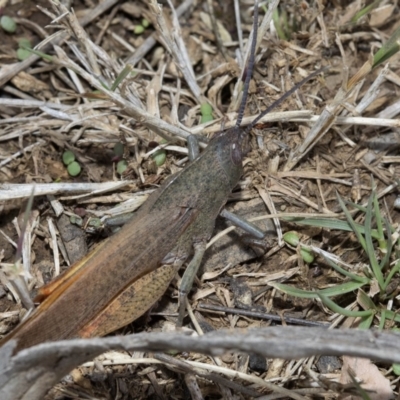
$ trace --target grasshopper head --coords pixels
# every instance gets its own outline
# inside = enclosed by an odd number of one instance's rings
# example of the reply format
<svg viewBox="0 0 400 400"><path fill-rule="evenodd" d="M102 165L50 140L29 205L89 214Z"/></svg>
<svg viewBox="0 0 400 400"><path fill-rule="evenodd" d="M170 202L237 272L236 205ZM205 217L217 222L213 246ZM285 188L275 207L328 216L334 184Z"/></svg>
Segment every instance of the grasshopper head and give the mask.
<svg viewBox="0 0 400 400"><path fill-rule="evenodd" d="M218 162L224 171L230 183L232 189L235 187L243 172L242 160L247 153L246 141L247 135L243 135L242 129L238 127L234 127L215 136L210 146L214 148L217 156Z"/></svg>

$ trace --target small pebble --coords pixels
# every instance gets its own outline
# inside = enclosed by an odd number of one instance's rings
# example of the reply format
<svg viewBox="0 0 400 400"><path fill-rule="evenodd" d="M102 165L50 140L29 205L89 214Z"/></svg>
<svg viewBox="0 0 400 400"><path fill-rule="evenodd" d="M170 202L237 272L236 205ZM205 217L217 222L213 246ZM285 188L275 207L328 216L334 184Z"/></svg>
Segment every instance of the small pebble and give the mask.
<svg viewBox="0 0 400 400"><path fill-rule="evenodd" d="M257 372L262 373L266 371L267 367L267 365L266 358L260 355L256 354L251 354L249 358L249 368L254 371Z"/></svg>
<svg viewBox="0 0 400 400"><path fill-rule="evenodd" d="M317 367L320 373L323 374L330 373L341 368L341 363L338 357L332 356L321 356L316 364Z"/></svg>

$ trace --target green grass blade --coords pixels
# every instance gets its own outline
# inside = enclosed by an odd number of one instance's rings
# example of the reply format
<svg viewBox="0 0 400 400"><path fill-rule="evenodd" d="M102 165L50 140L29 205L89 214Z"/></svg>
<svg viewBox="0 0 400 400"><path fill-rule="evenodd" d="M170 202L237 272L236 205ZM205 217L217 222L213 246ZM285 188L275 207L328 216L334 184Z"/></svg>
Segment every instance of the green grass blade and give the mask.
<svg viewBox="0 0 400 400"><path fill-rule="evenodd" d="M310 299L318 299L318 293L322 293L322 295L330 297L340 295L354 291L365 285L365 282L357 282L351 281L329 288L318 291L310 291L299 289L295 287L275 282L270 282L269 285L285 293L295 297Z"/></svg>
<svg viewBox="0 0 400 400"><path fill-rule="evenodd" d="M380 270L382 271L386 269L386 268L389 264L391 255L392 255L393 243L391 233L391 227L389 222L385 217L384 221L386 226L387 238L386 242L385 240L385 245L384 249L380 248L385 251L385 255L381 261L380 264ZM385 285L387 286L387 284L385 281Z"/></svg>
<svg viewBox="0 0 400 400"><path fill-rule="evenodd" d="M358 326L359 329L370 329L371 326L375 316L376 315L372 314L369 316L363 317L362 316L361 321Z"/></svg>
<svg viewBox="0 0 400 400"><path fill-rule="evenodd" d="M381 316L383 317L380 319L385 319L391 322L400 322L400 315L398 312L390 311L392 310L388 310L384 309L386 310L382 310Z"/></svg>
<svg viewBox="0 0 400 400"><path fill-rule="evenodd" d="M366 252L368 256L371 268L374 275L378 282L381 292L385 290L385 284L382 272L379 264L375 254L375 249L372 240L371 232L372 224L372 213L373 199L373 195L371 195L368 202L367 210L365 218L365 234Z"/></svg>
<svg viewBox="0 0 400 400"><path fill-rule="evenodd" d="M124 79L131 73L133 69L131 65L129 64L128 63L117 77L112 85L110 90L112 91L116 91L115 90Z"/></svg>
<svg viewBox="0 0 400 400"><path fill-rule="evenodd" d="M318 296L324 304L334 312L344 316L357 318L358 317L369 317L374 314L374 310L370 310L356 311L348 310L338 305L328 297L318 292Z"/></svg>
<svg viewBox="0 0 400 400"><path fill-rule="evenodd" d="M275 28L278 35L279 39L284 40L288 40L287 36L286 35L282 26L282 22L279 13L278 8L274 8L276 9L273 11L272 17Z"/></svg>
<svg viewBox="0 0 400 400"><path fill-rule="evenodd" d="M376 0L369 5L363 8L354 15L351 20L352 23L355 23L364 16L369 13L375 8L377 7L382 0Z"/></svg>
<svg viewBox="0 0 400 400"><path fill-rule="evenodd" d="M360 398L363 400L372 400L370 396L369 397L369 392L361 386L360 382L358 381L354 375L357 372L349 370L348 372L351 379L351 381L354 387L353 390L357 395L355 396L349 396L351 397Z"/></svg>
<svg viewBox="0 0 400 400"><path fill-rule="evenodd" d="M54 58L54 56L51 56L47 54L33 49L26 46L22 46L20 47L27 51L40 57L44 60L49 62L53 62Z"/></svg>
<svg viewBox="0 0 400 400"><path fill-rule="evenodd" d="M357 295L357 303L365 310L369 310L371 309L376 310L377 308L375 304L369 296L368 296L366 292L365 292L361 289L359 289Z"/></svg>
<svg viewBox="0 0 400 400"><path fill-rule="evenodd" d="M336 219L320 218L314 218L292 217L282 217L283 220L305 226L310 226L328 229L346 231L350 232L354 230L349 223L350 222ZM361 225L355 223L355 225L361 234L365 234L365 228ZM379 235L376 230L372 230L371 234L374 239L379 239Z"/></svg>
<svg viewBox="0 0 400 400"><path fill-rule="evenodd" d="M387 320L386 310L382 310L380 314L381 314L381 316L379 324L379 330L383 330L385 326L386 318Z"/></svg>
<svg viewBox="0 0 400 400"><path fill-rule="evenodd" d="M385 281L385 287L387 287L390 283L393 277L396 273L400 271L400 261L397 261L393 268L390 271Z"/></svg>
<svg viewBox="0 0 400 400"><path fill-rule="evenodd" d="M378 240L383 240L384 238L383 224L381 212L380 212L378 200L375 189L372 192L373 207L377 226L377 230L380 236ZM372 180L372 185L374 185L374 183Z"/></svg>
<svg viewBox="0 0 400 400"><path fill-rule="evenodd" d="M349 200L346 200L345 202L347 205L352 207L364 213L366 212L366 207L362 205L355 203Z"/></svg>
<svg viewBox="0 0 400 400"><path fill-rule="evenodd" d="M366 243L364 238L361 233L359 228L352 217L345 204L340 195L337 193L338 200L341 207L353 231L356 235L359 242L365 251L366 251Z"/></svg>
<svg viewBox="0 0 400 400"><path fill-rule="evenodd" d="M398 52L400 48L399 37L400 39L400 27L398 27L392 35L384 45L378 50L374 56L372 68L376 67L380 64L384 62Z"/></svg>
<svg viewBox="0 0 400 400"><path fill-rule="evenodd" d="M344 269L335 263L330 259L327 257L322 253L322 255L327 263L334 269L341 274L357 282L363 283L364 284L368 284L370 281L370 279L366 277L358 275Z"/></svg>

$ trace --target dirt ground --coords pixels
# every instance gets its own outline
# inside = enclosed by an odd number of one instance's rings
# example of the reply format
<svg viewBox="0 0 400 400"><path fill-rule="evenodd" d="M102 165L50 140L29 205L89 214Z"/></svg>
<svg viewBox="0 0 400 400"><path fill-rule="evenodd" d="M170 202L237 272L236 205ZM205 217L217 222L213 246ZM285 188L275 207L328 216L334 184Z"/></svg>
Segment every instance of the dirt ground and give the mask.
<svg viewBox="0 0 400 400"><path fill-rule="evenodd" d="M193 1L180 20L183 38L200 93L196 95L155 31L155 18L147 1L121 0L92 20L90 17L100 0L71 1L77 19L87 19L86 36L106 53L90 54L63 20L50 24L56 14L48 0L0 1L0 15L12 16L17 22L16 33L0 32L0 334L5 335L14 328L26 311L11 290L12 272L32 183L53 185L50 192L37 185L28 227L31 247L26 261L30 266L29 290L32 296L57 274L56 258L61 272L111 235L113 228L104 223L114 206L130 199L136 209L153 189L187 165L186 141L175 136L168 148L157 152L167 156L160 166L151 151L167 141L149 129L148 120L136 119L123 104L114 102L78 73L69 71L60 62L41 58L17 74L5 75L18 66L17 51L20 38L28 38L34 47L52 33L67 31L68 37L59 44L66 57L105 82L113 82L126 64L152 34L157 40L129 71L137 72L124 79L115 92L132 102L132 90L148 113L178 128L190 130L201 123L200 103L205 99L212 105L214 123L194 132L209 138L237 118L232 100L241 69L237 61L239 40L233 2L212 2L222 44L218 44L206 1ZM398 2L381 0L371 12L355 21L351 19L363 8L361 1L321 0L298 1L282 0L277 12L273 31L267 30L258 50L245 113L251 120L313 70L330 66L272 111L273 120L258 122L249 135L249 151L244 159L244 174L228 201L227 208L247 219L273 214L310 214L346 220L337 196L365 207L352 215L359 225L365 222L365 209L373 188L378 195L380 212L396 233L400 217L396 204L399 167L399 128L398 111L400 59L396 53L388 62L387 71L372 95L368 91L385 67L384 63L373 70L349 93L351 79L400 26ZM224 236L208 249L188 300L203 329L248 328L282 323L261 318L268 312L282 319L289 317L322 325L357 327L361 320L340 316L316 299L291 296L269 284L278 281L299 289L315 291L340 285L348 279L333 269L324 258L314 253L312 262L305 261L299 247L286 244L277 232L296 231L301 242L338 256L353 271L363 273L370 261L355 233L316 226L302 226L281 218L274 224L271 219L260 219L256 224L268 234L263 243L256 243L238 229ZM193 393L181 374L161 365L142 364L103 366L78 367L48 394L47 399L96 399L193 398ZM244 354L228 354L220 358L222 366L294 389L311 389L309 396L336 398L346 389L321 385L315 390L315 380L306 371L308 367L328 380L349 384L343 376L353 361L335 356L298 361L267 360ZM121 334L169 330L175 324L182 268L152 310L117 332ZM254 397L200 378L198 384L205 399ZM398 273L392 275L390 294L382 301L371 286L367 289L369 297L385 308L388 300L394 313L398 312ZM299 150L319 117L327 109L335 122L321 131L306 150ZM253 1L240 2L243 38L246 44L252 25ZM391 386L391 395L398 395L398 380L390 365L378 365L386 382L371 389L379 392L384 385ZM360 309L358 289L334 298L338 306ZM70 149L81 166L80 174L72 178L63 162L63 152ZM212 363L210 358L196 353L178 355L181 359ZM236 380L262 396L270 391L243 379ZM61 52L51 45L37 50L61 58ZM218 217L215 235L231 225ZM127 168L121 175L117 170L117 163L125 159ZM115 143L124 143L123 155L115 153ZM396 263L398 248L394 240L392 263ZM397 328L397 320L384 324L387 329ZM115 182L111 190L95 184ZM359 104L365 96L371 100L365 108ZM80 225L71 223L71 216L80 216ZM168 3L162 1L165 14L170 15ZM372 365L368 373L382 374ZM193 329L188 316L183 325ZM83 183L80 190L67 184ZM7 184L27 185L23 195L22 188ZM258 316L245 315L246 311L258 312ZM368 374L358 379L368 383ZM259 20L266 13L261 6ZM380 326L377 318L370 326ZM117 182L129 182L117 188ZM168 139L173 133L163 131Z"/></svg>

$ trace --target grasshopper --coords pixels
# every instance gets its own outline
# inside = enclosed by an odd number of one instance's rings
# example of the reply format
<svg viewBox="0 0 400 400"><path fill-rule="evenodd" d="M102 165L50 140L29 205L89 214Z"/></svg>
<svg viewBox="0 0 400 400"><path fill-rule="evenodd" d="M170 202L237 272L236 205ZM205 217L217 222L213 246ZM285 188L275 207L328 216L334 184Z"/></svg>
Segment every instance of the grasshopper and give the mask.
<svg viewBox="0 0 400 400"><path fill-rule="evenodd" d="M257 2L254 14L254 32L242 99L235 127L217 134L202 153L179 172L169 178L159 189L154 192L131 220L121 230L98 246L82 260L40 290L36 301L42 301L38 308L4 340L17 339L17 351L43 342L78 337L102 336L130 323L144 313L160 298L179 269L193 253L192 259L185 273L180 290L179 322L183 319L186 298L214 228L215 221L225 204L231 192L237 184L243 172L242 160L247 152L247 139L250 131L260 119L283 101L307 81L322 71L317 71L304 79L258 115L246 129L240 128L244 112L255 56L258 7Z"/></svg>

